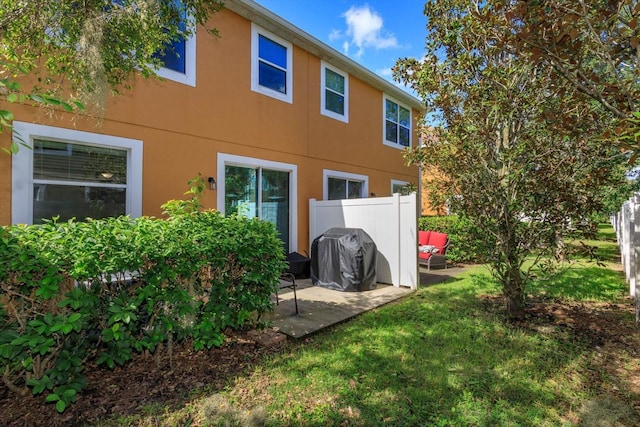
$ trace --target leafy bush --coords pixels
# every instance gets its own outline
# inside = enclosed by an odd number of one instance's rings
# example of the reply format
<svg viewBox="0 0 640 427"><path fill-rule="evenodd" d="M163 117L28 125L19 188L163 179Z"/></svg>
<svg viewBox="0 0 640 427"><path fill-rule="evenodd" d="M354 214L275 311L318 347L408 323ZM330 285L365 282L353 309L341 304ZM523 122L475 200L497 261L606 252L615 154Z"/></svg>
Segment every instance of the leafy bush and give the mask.
<svg viewBox="0 0 640 427"><path fill-rule="evenodd" d="M472 237L478 232L468 220L462 217L451 215L449 216L426 216L419 218L419 230L432 230L448 234L451 243L447 250L447 258L453 262L468 263L480 263L485 261L485 252L480 243Z"/></svg>
<svg viewBox="0 0 640 427"><path fill-rule="evenodd" d="M198 189L192 190L193 200L170 202L164 208L171 215L165 220L144 217L133 219L125 217L62 223L52 221L40 226L14 226L0 228L0 367L5 385L16 393L46 394L46 400L55 403L60 413L75 400L77 393L87 385L82 371L89 360L112 367L126 363L135 352L154 353L162 346L170 351L172 343L189 339L196 350L222 345L224 329L243 327L253 313L262 313L272 308L270 295L274 293L281 273L285 268L283 248L274 226L268 222L235 216L225 217L214 211L201 211L197 198Z"/></svg>

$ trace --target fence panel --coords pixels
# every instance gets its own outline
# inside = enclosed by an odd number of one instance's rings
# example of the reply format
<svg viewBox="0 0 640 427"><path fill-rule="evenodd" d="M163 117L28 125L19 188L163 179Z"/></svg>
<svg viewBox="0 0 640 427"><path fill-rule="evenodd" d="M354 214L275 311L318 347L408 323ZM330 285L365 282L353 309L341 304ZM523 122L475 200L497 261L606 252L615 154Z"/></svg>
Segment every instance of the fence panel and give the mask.
<svg viewBox="0 0 640 427"><path fill-rule="evenodd" d="M397 286L407 286L413 289L417 288L419 280L417 257L417 202L415 193L407 196L394 195L390 197L382 197L362 199L318 201L310 198L309 205L309 220L310 243L330 228L338 227L357 228L363 229L372 238L376 244L378 252L376 271L378 282L390 284Z"/></svg>
<svg viewBox="0 0 640 427"><path fill-rule="evenodd" d="M616 233L617 240L620 250L622 264L626 279L629 285L629 295L635 299L636 309L636 321L640 323L640 295L638 290L640 283L640 193L637 193L623 204L619 212L611 217L612 224Z"/></svg>

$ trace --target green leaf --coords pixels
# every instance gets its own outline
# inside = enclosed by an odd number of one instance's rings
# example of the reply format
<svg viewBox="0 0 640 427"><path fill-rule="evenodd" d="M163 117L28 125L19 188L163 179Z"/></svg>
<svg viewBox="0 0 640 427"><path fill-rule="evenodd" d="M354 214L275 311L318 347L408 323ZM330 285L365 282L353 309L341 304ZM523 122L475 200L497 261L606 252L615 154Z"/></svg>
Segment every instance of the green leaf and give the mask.
<svg viewBox="0 0 640 427"><path fill-rule="evenodd" d="M0 118L3 120L9 121L13 121L14 119L14 114L7 110L0 110Z"/></svg>
<svg viewBox="0 0 640 427"><path fill-rule="evenodd" d="M64 412L67 406L67 404L62 400L58 400L56 403L56 410L60 413Z"/></svg>
<svg viewBox="0 0 640 427"><path fill-rule="evenodd" d="M18 97L15 93L9 93L11 94L7 95L7 102L13 103L17 101Z"/></svg>
<svg viewBox="0 0 640 427"><path fill-rule="evenodd" d="M80 319L82 316L82 314L80 313L75 313L71 315L70 315L68 319L69 324L70 323L73 323Z"/></svg>
<svg viewBox="0 0 640 427"><path fill-rule="evenodd" d="M46 402L53 402L61 400L57 393L52 393L48 395L47 395L45 399Z"/></svg>
<svg viewBox="0 0 640 427"><path fill-rule="evenodd" d="M67 400L69 400L74 397L77 393L75 389L68 389L63 392L63 397Z"/></svg>
<svg viewBox="0 0 640 427"><path fill-rule="evenodd" d="M65 102L61 101L60 104L60 105L64 110L68 112L72 112L73 111L73 107L69 104Z"/></svg>
<svg viewBox="0 0 640 427"><path fill-rule="evenodd" d="M37 94L31 94L27 96L29 97L28 98L36 102L43 103L45 103L46 102L44 98L41 96Z"/></svg>

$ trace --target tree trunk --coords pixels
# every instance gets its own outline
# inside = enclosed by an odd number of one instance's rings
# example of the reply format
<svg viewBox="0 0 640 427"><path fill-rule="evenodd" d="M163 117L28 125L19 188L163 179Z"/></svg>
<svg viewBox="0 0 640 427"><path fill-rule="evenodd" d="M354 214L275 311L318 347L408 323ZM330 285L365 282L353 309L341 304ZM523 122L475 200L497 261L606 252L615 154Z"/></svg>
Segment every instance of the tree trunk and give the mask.
<svg viewBox="0 0 640 427"><path fill-rule="evenodd" d="M525 311L524 308L524 295L522 292L521 295L507 295L506 300L507 309L508 315L510 319L520 319L524 318Z"/></svg>
<svg viewBox="0 0 640 427"><path fill-rule="evenodd" d="M557 229L554 233L555 247L555 255L558 260L563 261L565 260L566 246L563 234L561 229Z"/></svg>
<svg viewBox="0 0 640 427"><path fill-rule="evenodd" d="M517 261L511 256L507 258L506 263L505 275L503 278L503 292L506 302L507 313L510 319L523 319L525 312L525 283Z"/></svg>

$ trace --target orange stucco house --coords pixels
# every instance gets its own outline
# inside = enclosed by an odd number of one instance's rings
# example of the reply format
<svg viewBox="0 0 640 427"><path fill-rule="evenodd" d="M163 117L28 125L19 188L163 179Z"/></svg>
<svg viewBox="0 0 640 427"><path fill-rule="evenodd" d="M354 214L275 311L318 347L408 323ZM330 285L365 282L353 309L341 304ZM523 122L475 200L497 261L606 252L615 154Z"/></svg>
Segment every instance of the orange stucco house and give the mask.
<svg viewBox="0 0 640 427"><path fill-rule="evenodd" d="M225 9L214 17L213 25L220 31L220 39L199 30L195 38L185 41L176 64L168 59L160 73L161 79L136 79L129 91L108 100L104 117L101 121L61 114L51 120L33 107L11 105L15 116L14 131L34 149L21 149L16 156L0 155L0 225L37 222L54 215L66 218L102 217L119 214L161 216L161 204L172 198L182 198L189 179L202 175L209 183L203 198L205 206L226 213L237 210L275 222L289 251L308 250L309 198L320 200L390 195L406 182L419 186L418 169L403 164L402 149L418 144L416 122L423 109L420 101L251 0L228 0ZM0 145L7 147L11 136L9 132L0 133Z"/></svg>

